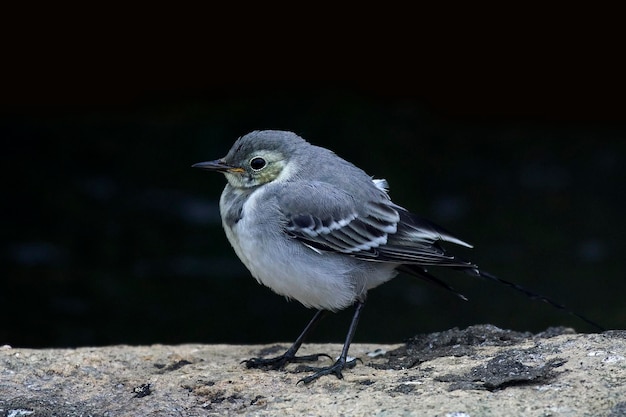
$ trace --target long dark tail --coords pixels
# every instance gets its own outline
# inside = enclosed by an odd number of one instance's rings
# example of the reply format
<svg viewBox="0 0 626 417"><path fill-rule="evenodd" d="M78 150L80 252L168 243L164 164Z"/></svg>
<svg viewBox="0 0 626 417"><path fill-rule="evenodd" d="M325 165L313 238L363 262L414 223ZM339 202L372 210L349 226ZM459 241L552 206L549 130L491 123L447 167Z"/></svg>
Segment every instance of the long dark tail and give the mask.
<svg viewBox="0 0 626 417"><path fill-rule="evenodd" d="M502 279L487 272L477 270L467 271L471 274L476 274L483 278L491 280L510 287L528 296L529 298L542 301L575 317L587 323L601 331L605 331L604 327L582 315L571 310L562 304L550 298L537 293L515 283Z"/></svg>
<svg viewBox="0 0 626 417"><path fill-rule="evenodd" d="M464 301L468 301L468 298L440 279L427 272L426 269L418 265L408 264L404 264L399 267L398 271L407 273L411 275L415 276L428 282L443 288L453 293Z"/></svg>
<svg viewBox="0 0 626 417"><path fill-rule="evenodd" d="M604 327L582 315L571 310L562 304L550 298L537 293L515 283L505 280L473 267L466 268L456 268L471 275L481 277L507 286L528 296L529 298L542 301L569 314L574 316L601 331L605 331ZM452 287L440 279L427 272L424 267L417 265L403 265L397 269L402 272L405 272L450 291L465 301L469 300L465 296L457 291Z"/></svg>

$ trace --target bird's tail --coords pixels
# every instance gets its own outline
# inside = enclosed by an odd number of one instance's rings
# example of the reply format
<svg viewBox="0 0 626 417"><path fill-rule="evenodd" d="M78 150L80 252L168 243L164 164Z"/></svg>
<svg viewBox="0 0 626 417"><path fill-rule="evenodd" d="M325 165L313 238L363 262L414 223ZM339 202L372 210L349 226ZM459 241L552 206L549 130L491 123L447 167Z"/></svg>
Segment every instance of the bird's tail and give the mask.
<svg viewBox="0 0 626 417"><path fill-rule="evenodd" d="M532 299L542 301L575 317L587 323L601 331L606 330L602 326L595 322L580 314L575 312L564 305L546 296L539 294L520 285L500 278L487 272L476 269L475 270L467 271L471 274L479 276L486 279L491 280L509 287L524 294Z"/></svg>
<svg viewBox="0 0 626 417"><path fill-rule="evenodd" d="M472 266L473 267L457 268L471 275L490 280L509 287L528 296L529 298L542 301L569 314L574 316L601 331L605 331L604 327L582 315L571 310L562 304L550 298L530 290L518 284L500 278L487 272L482 271ZM427 272L425 268L418 265L405 264L400 267L399 271L408 273L452 292L460 298L466 301L468 300L465 296L440 279Z"/></svg>
<svg viewBox="0 0 626 417"><path fill-rule="evenodd" d="M415 276L428 282L443 288L453 293L464 301L468 301L468 298L440 279L427 272L425 268L421 266L413 264L404 264L398 267L398 271L407 273L411 275Z"/></svg>

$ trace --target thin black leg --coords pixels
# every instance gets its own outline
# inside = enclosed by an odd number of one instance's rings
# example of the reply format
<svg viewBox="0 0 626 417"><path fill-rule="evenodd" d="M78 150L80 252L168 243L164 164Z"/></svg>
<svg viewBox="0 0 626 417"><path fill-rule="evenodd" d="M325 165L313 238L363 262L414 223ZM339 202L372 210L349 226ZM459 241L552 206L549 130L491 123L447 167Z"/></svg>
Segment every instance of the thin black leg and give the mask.
<svg viewBox="0 0 626 417"><path fill-rule="evenodd" d="M324 375L334 374L337 378L342 379L343 377L342 370L347 367L350 368L356 365L355 360L347 362L348 351L357 327L361 312L365 304L364 301L357 301L355 312L351 322L341 354L337 360L332 366L319 368L311 367L304 367L302 371L316 371L315 373L299 380L298 383L302 382L307 384Z"/></svg>
<svg viewBox="0 0 626 417"><path fill-rule="evenodd" d="M271 358L252 358L241 363L245 363L247 368L261 368L279 370L289 363L293 363L311 361L317 361L322 356L331 357L326 354L317 354L302 356L296 356L297 352L311 331L315 328L317 324L329 311L324 310L318 310L314 316L301 333L289 349L283 354L277 357Z"/></svg>

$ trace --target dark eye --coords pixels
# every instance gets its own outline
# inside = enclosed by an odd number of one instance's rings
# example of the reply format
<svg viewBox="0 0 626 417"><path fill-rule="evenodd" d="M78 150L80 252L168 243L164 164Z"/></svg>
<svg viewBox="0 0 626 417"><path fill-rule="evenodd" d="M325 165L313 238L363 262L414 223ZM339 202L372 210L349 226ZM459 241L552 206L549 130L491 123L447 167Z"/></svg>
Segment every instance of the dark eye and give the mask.
<svg viewBox="0 0 626 417"><path fill-rule="evenodd" d="M250 167L254 170L259 170L265 167L266 165L266 160L260 157L256 157L250 160Z"/></svg>

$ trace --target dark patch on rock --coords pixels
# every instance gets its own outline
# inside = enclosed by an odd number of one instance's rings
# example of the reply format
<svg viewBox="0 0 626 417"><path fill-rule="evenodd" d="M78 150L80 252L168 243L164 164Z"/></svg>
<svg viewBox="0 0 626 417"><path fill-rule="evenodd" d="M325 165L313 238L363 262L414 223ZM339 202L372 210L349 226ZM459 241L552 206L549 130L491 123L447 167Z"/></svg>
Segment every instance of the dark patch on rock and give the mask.
<svg viewBox="0 0 626 417"><path fill-rule="evenodd" d="M220 404L225 401L232 404L237 402L243 400L243 396L236 394L228 396L224 396L222 392L217 392L212 395L208 397L209 400L211 404Z"/></svg>
<svg viewBox="0 0 626 417"><path fill-rule="evenodd" d="M151 395L152 391L151 390L151 384L147 383L145 383L133 388L132 392L134 393L133 397L136 398L142 398Z"/></svg>
<svg viewBox="0 0 626 417"><path fill-rule="evenodd" d="M415 390L415 385L413 384L407 384L403 383L394 388L395 389L390 390L390 393L393 393L408 394Z"/></svg>
<svg viewBox="0 0 626 417"><path fill-rule="evenodd" d="M450 374L434 378L441 382L452 382L449 390L485 389L491 391L505 388L509 386L539 382L544 383L557 375L553 369L561 366L566 362L564 359L556 358L550 360L541 365L533 366L524 364L524 362L536 362L534 349L522 350L513 349L498 355L482 365L473 368L469 373L462 375Z"/></svg>
<svg viewBox="0 0 626 417"><path fill-rule="evenodd" d="M193 363L187 360L180 360L178 361L168 365L163 364L159 363L154 364L155 367L159 369L159 374L162 374L167 372L171 372L181 368L187 365L191 364Z"/></svg>
<svg viewBox="0 0 626 417"><path fill-rule="evenodd" d="M200 389L208 387L211 387L215 385L215 381L208 381L200 379L198 379L192 383L184 384L180 385L182 386L180 387L189 392L193 392L198 390L200 387Z"/></svg>
<svg viewBox="0 0 626 417"><path fill-rule="evenodd" d="M569 334L576 334L575 330L571 328L560 326L556 327L550 327L545 330L534 335L532 339L546 339L558 336Z"/></svg>
<svg viewBox="0 0 626 417"><path fill-rule="evenodd" d="M602 335L605 335L609 337L614 338L626 339L626 330L610 330L602 333Z"/></svg>
<svg viewBox="0 0 626 417"><path fill-rule="evenodd" d="M267 397L261 395L257 395L254 399L251 400L250 405L256 405L261 404L259 403Z"/></svg>
<svg viewBox="0 0 626 417"><path fill-rule="evenodd" d="M488 346L512 346L530 339L543 339L565 334L573 334L574 330L564 327L552 327L535 335L529 332L520 332L509 330L504 330L492 325L475 325L462 330L455 328L445 331L426 334L419 334L406 340L405 346L386 353L387 363L369 365L377 369L405 369L414 367L422 363L439 357L452 356L457 357L474 355L475 347Z"/></svg>

